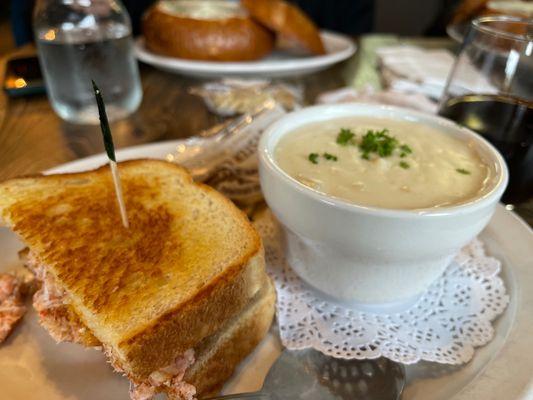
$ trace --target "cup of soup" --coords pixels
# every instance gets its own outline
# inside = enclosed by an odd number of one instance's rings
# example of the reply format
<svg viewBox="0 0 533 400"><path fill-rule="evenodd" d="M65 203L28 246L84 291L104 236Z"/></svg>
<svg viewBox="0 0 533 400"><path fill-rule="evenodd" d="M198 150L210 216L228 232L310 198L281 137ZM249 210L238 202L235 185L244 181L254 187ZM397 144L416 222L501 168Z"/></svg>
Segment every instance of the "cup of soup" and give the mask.
<svg viewBox="0 0 533 400"><path fill-rule="evenodd" d="M296 273L309 284L338 299L353 302L377 304L405 302L415 299L442 274L460 248L473 239L488 223L508 181L507 166L496 149L477 134L443 118L397 107L357 104L342 104L310 107L287 115L266 130L259 143L259 168L261 185L266 201L286 232L288 261Z"/></svg>

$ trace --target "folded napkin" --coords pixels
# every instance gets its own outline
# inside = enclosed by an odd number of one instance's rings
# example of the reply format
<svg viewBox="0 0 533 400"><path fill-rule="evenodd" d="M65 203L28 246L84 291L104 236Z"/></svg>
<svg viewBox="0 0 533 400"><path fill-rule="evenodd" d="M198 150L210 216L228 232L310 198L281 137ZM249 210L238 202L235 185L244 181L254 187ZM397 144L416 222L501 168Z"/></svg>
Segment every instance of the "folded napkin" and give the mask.
<svg viewBox="0 0 533 400"><path fill-rule="evenodd" d="M387 87L393 90L404 92L419 93L426 95L434 99L439 99L442 95L449 75L456 60L452 53L445 49L430 50L408 45L381 47L376 50L381 67L382 77ZM451 95L458 96L472 92L493 93L498 91L488 80L466 57L460 65L461 70L454 80L453 85L450 89Z"/></svg>
<svg viewBox="0 0 533 400"><path fill-rule="evenodd" d="M368 86L362 89L357 90L350 87L346 87L335 90L322 93L317 97L316 102L320 104L341 103L353 102L379 104L398 106L417 110L429 113L437 113L437 103L433 101L424 95L419 93L406 93L393 90L375 90L372 86Z"/></svg>

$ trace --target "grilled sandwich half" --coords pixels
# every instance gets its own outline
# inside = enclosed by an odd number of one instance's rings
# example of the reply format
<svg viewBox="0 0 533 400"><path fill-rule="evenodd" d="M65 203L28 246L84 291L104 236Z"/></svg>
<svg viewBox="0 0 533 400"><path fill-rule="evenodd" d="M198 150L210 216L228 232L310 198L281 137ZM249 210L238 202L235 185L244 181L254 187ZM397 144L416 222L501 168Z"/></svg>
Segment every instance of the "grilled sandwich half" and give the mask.
<svg viewBox="0 0 533 400"><path fill-rule="evenodd" d="M178 399L191 399L197 387L199 394L214 393L229 376L239 361L250 352L267 330L272 319L275 293L264 269L264 256L260 238L245 216L227 199L210 187L194 183L185 170L171 163L153 160L134 160L118 164L130 226L124 229L121 221L110 172L107 166L88 172L19 178L0 183L0 219L22 238L28 248L20 254L42 283L34 298L34 306L39 312L41 323L57 341L72 341L88 346L102 346L112 366L132 380L131 398L146 399L161 390Z"/></svg>

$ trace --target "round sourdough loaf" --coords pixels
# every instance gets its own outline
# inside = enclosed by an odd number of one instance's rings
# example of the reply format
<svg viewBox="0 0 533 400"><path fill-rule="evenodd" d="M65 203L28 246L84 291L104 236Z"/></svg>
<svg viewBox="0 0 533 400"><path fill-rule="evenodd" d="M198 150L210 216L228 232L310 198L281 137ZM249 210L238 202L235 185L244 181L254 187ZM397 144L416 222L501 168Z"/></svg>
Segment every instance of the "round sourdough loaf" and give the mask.
<svg viewBox="0 0 533 400"><path fill-rule="evenodd" d="M271 52L274 45L274 34L248 17L248 13L241 7L239 3L220 0L162 0L151 7L145 15L143 21L143 32L148 49L156 53L173 57L199 60L222 61L243 61L259 59Z"/></svg>

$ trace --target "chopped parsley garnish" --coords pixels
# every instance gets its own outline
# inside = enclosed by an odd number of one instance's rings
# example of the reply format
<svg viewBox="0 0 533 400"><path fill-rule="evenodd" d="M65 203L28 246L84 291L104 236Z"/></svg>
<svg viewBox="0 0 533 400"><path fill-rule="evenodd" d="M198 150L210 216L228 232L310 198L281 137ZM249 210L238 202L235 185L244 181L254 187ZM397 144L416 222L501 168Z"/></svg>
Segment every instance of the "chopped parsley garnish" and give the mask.
<svg viewBox="0 0 533 400"><path fill-rule="evenodd" d="M472 174L471 173L471 172L465 169L461 168L457 168L456 171L461 174L468 175Z"/></svg>
<svg viewBox="0 0 533 400"><path fill-rule="evenodd" d="M362 157L365 159L369 159L369 155L372 153L376 153L381 157L389 157L398 146L398 142L397 139L387 134L389 130L385 129L380 131L368 130L367 132L363 137L359 145L359 149L360 149L362 153Z"/></svg>
<svg viewBox="0 0 533 400"><path fill-rule="evenodd" d="M406 144L402 144L400 147L400 151L401 151L400 157L402 158L412 153L412 149L407 145Z"/></svg>
<svg viewBox="0 0 533 400"><path fill-rule="evenodd" d="M310 153L308 156L308 160L312 163L314 164L318 164L320 155L317 153ZM338 161L338 157L335 155L325 152L322 155L323 158L330 161Z"/></svg>
<svg viewBox="0 0 533 400"><path fill-rule="evenodd" d="M410 166L407 162L403 161L400 161L399 166L404 169L409 169L410 167Z"/></svg>
<svg viewBox="0 0 533 400"><path fill-rule="evenodd" d="M353 145L355 145L355 133L354 133L349 129L341 128L341 129L337 136L336 143L342 146Z"/></svg>
<svg viewBox="0 0 533 400"><path fill-rule="evenodd" d="M332 154L325 152L324 154L323 152L323 157L327 160L334 161L338 161L338 157Z"/></svg>
<svg viewBox="0 0 533 400"><path fill-rule="evenodd" d="M400 144L396 138L388 134L389 130L385 128L381 130L367 130L366 134L361 139L358 144L356 143L355 134L352 130L345 128L341 128L336 139L336 143L342 146L347 146L349 145L358 146L361 153L361 157L366 160L370 160L372 155L374 154L379 157L387 157L393 155L395 151L399 151L399 157L403 158L412 153L411 147L406 144ZM323 157L329 160L337 161L337 157L324 153ZM400 166L405 169L409 168L409 164L401 161Z"/></svg>
<svg viewBox="0 0 533 400"><path fill-rule="evenodd" d="M402 144L400 147L400 149L401 151L406 153L408 154L412 153L412 149L407 145L406 144Z"/></svg>
<svg viewBox="0 0 533 400"><path fill-rule="evenodd" d="M318 160L319 154L317 153L310 153L308 157L308 159L311 163L316 164L318 164Z"/></svg>

